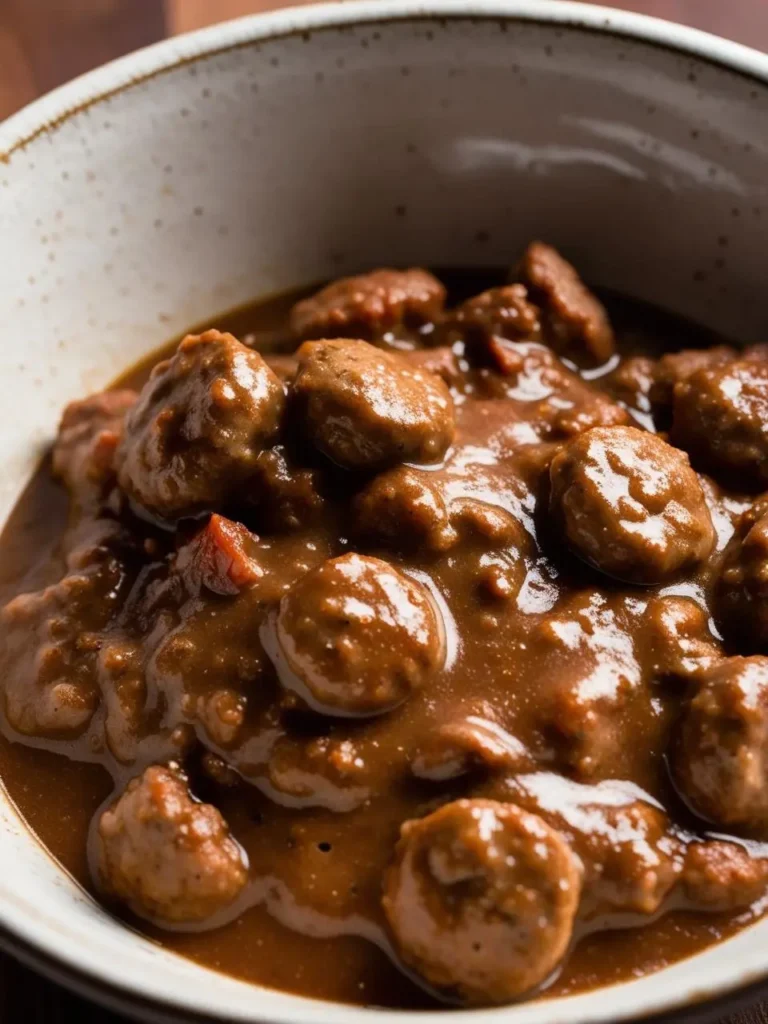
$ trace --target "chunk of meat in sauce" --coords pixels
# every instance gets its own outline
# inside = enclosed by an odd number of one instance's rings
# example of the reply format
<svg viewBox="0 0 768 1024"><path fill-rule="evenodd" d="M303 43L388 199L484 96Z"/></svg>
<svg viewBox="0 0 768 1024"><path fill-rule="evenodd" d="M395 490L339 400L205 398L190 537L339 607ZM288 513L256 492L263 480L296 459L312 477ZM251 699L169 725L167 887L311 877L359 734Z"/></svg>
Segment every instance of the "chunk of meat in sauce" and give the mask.
<svg viewBox="0 0 768 1024"><path fill-rule="evenodd" d="M694 679L722 658L722 647L710 632L708 614L694 599L669 595L653 597L648 604L643 619L642 641L649 669L654 678L659 681L684 682Z"/></svg>
<svg viewBox="0 0 768 1024"><path fill-rule="evenodd" d="M261 454L257 460L249 498L255 506L255 515L261 528L269 532L280 532L307 528L317 523L328 506L323 493L321 473L317 469L297 466L289 457L284 446L280 445Z"/></svg>
<svg viewBox="0 0 768 1024"><path fill-rule="evenodd" d="M324 714L347 716L376 715L396 707L414 691L422 688L441 668L444 656L443 628L433 602L425 587L380 559L350 553L328 561L302 578L282 601L275 625L276 644L271 645L283 686L311 708Z"/></svg>
<svg viewBox="0 0 768 1024"><path fill-rule="evenodd" d="M761 499L741 517L734 535L725 552L716 591L716 608L719 621L729 638L736 640L747 650L768 652L768 496Z"/></svg>
<svg viewBox="0 0 768 1024"><path fill-rule="evenodd" d="M576 438L555 457L551 466L551 511L561 525L569 546L583 559L610 576L632 583L649 584L667 582L704 559L712 550L715 539L714 529L700 484L685 455L656 436L632 427L596 428Z"/></svg>
<svg viewBox="0 0 768 1024"><path fill-rule="evenodd" d="M399 338L415 333L423 326L439 320L442 314L446 294L444 286L428 271L416 268L402 271L383 268L364 275L340 279L330 284L315 295L296 304L290 313L290 327L298 339L314 339L340 337L361 338L370 341L385 339L389 334Z"/></svg>
<svg viewBox="0 0 768 1024"><path fill-rule="evenodd" d="M119 485L139 505L155 516L173 519L216 508L231 498L252 474L259 454L275 440L281 426L285 398L283 386L258 353L243 345L231 335L211 330L202 335L185 337L172 358L157 365L125 423L125 431L117 453Z"/></svg>
<svg viewBox="0 0 768 1024"><path fill-rule="evenodd" d="M151 766L139 777L133 779L115 803L101 814L92 838L92 860L94 875L101 889L110 896L124 903L137 915L163 924L216 923L232 904L247 882L248 872L245 854L231 836L225 821L215 807L195 800L190 794L185 777L173 767Z"/></svg>
<svg viewBox="0 0 768 1024"><path fill-rule="evenodd" d="M117 390L95 394L85 399L72 402L67 406L62 417L52 455L53 474L63 481L75 500L82 504L90 498L100 500L115 482L115 453L122 434L125 416L137 401L137 393L131 390Z"/></svg>
<svg viewBox="0 0 768 1024"><path fill-rule="evenodd" d="M494 721L475 715L470 715L464 718L441 725L417 750L411 762L411 772L418 778L438 782L448 781L466 775L479 768L491 771L517 772L531 769L534 760L522 743Z"/></svg>
<svg viewBox="0 0 768 1024"><path fill-rule="evenodd" d="M354 505L354 519L356 532L363 537L375 540L397 550L417 550L435 552L443 552L454 546L459 536L452 525L443 489L433 473L406 466L400 466L376 476L356 498Z"/></svg>
<svg viewBox="0 0 768 1024"><path fill-rule="evenodd" d="M728 658L711 668L701 681L700 687L683 711L672 761L674 777L680 792L693 809L704 819L720 826L742 828L762 832L768 828L768 658L760 656Z"/></svg>
<svg viewBox="0 0 768 1024"><path fill-rule="evenodd" d="M259 538L242 525L215 513L190 541L180 547L175 563L176 571L183 577L188 593L199 594L202 587L222 596L232 596L259 581L264 574L264 570L255 556Z"/></svg>
<svg viewBox="0 0 768 1024"><path fill-rule="evenodd" d="M750 906L764 894L768 880L768 859L753 856L744 848L734 843L711 840L691 844L687 850L683 873L683 885L686 899L698 909L720 912L730 911Z"/></svg>
<svg viewBox="0 0 768 1024"><path fill-rule="evenodd" d="M733 361L737 355L736 350L728 346L714 346L707 349L684 350L665 354L654 364L652 375L652 385L649 392L650 401L656 412L662 416L662 420L665 424L673 403L675 388L701 369L714 367Z"/></svg>
<svg viewBox="0 0 768 1024"><path fill-rule="evenodd" d="M534 242L525 251L519 269L519 275L528 288L532 301L542 307L545 315L544 330L548 340L556 350L587 364L602 364L614 354L615 339L613 330L603 305L585 286L575 269L552 247L540 242Z"/></svg>
<svg viewBox="0 0 768 1024"><path fill-rule="evenodd" d="M404 823L394 861L385 878L383 905L398 951L404 961L430 984L473 1006L507 1003L537 988L550 974L565 954L571 938L581 885L581 865L563 837L538 817L509 804L476 799L454 801L425 818Z"/></svg>
<svg viewBox="0 0 768 1024"><path fill-rule="evenodd" d="M87 728L100 702L99 688L95 676L95 662L102 643L102 632L119 610L126 595L129 571L117 548L113 548L115 524L99 534L100 541L74 552L70 558L70 571L59 581L38 592L19 594L0 611L4 642L1 658L6 715L13 728L22 734L58 738L77 736Z"/></svg>
<svg viewBox="0 0 768 1024"><path fill-rule="evenodd" d="M465 341L471 354L481 360L489 356L488 345L494 337L515 341L541 341L540 309L529 301L527 289L523 284L512 284L488 290L469 299L451 313L446 326L449 331L458 335Z"/></svg>
<svg viewBox="0 0 768 1024"><path fill-rule="evenodd" d="M453 439L455 430L453 404L449 391L440 378L413 368L398 355L381 351L362 341L335 340L306 342L299 350L299 370L292 387L292 395L300 421L315 447L339 466L351 469L380 469L402 461L433 462L441 458Z"/></svg>
<svg viewBox="0 0 768 1024"><path fill-rule="evenodd" d="M670 438L673 443L688 452L694 465L743 490L757 490L768 486L768 361L739 360L699 370L675 387Z"/></svg>

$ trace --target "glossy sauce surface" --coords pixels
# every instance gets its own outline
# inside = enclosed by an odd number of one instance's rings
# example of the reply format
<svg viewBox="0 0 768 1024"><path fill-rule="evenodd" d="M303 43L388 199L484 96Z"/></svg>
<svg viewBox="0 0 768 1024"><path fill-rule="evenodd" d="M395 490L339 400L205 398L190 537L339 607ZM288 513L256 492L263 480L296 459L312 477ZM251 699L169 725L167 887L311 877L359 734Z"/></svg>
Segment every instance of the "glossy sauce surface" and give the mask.
<svg viewBox="0 0 768 1024"><path fill-rule="evenodd" d="M547 394L546 382L534 372L525 377L518 392L486 381L456 398L457 441L431 474L453 501L482 501L504 509L517 525L516 559L489 543L486 523L478 543L470 515L465 542L445 557L393 550L387 543L355 541L353 520L341 522L334 500L309 531L269 535L262 556L277 582L277 595L323 558L356 549L387 560L427 586L440 610L445 630L445 668L431 684L385 715L322 725L298 719L288 728L274 717L271 676L262 695L249 690L247 723L236 742L216 741L198 722L195 726L206 747L221 755L243 778L231 787L218 784L200 770L198 753L191 764L196 795L217 805L249 858L250 880L227 924L216 930L171 931L142 922L139 928L174 951L244 979L321 998L384 1006L431 1007L437 998L400 965L379 906L381 884L403 821L422 816L451 799L475 795L542 808L578 830L607 830L595 806L615 798L629 802L638 793L668 811L674 836L684 845L707 831L674 793L664 761L683 692L655 686L642 644L648 605L654 597L681 595L706 608L718 563L715 555L667 586L639 588L606 579L564 550L536 503L546 444L525 444L533 388ZM99 806L155 756L152 740L120 761L85 737L67 740L20 737L5 720L0 769L5 787L43 843L84 886L91 887L85 847L90 823ZM761 904L729 913L703 913L674 896L651 917L628 910L578 924L570 954L543 995L560 995L638 976L699 950L762 914ZM67 521L67 499L44 465L28 487L0 541L1 602L61 577L60 540ZM438 783L410 772L413 753L426 751L429 738L442 726L469 719L496 722L528 752L516 772L466 774ZM629 301L609 296L605 299L617 334L619 356L581 376L598 391L630 357L713 345L710 333ZM285 320L298 295L289 295L217 318L212 325L264 351L289 351ZM284 741L286 772L314 770L305 762L307 742L319 738L339 747L354 767L331 780L327 797L313 800L280 778L280 758L262 748ZM206 605L168 615L168 628L178 636L187 626L209 651L242 642L243 622L257 611L245 603L241 612L217 618ZM721 552L749 498L710 485L706 494ZM607 715L582 751L580 735L559 733L558 721L567 720L575 693ZM498 273L440 273L455 303L501 281ZM183 681L185 692L205 695L213 672L232 672L224 656ZM120 387L139 388L161 354L122 377ZM636 407L633 419L644 427L654 426L649 409ZM170 651L163 686L182 670ZM720 642L711 622L705 640L720 649Z"/></svg>

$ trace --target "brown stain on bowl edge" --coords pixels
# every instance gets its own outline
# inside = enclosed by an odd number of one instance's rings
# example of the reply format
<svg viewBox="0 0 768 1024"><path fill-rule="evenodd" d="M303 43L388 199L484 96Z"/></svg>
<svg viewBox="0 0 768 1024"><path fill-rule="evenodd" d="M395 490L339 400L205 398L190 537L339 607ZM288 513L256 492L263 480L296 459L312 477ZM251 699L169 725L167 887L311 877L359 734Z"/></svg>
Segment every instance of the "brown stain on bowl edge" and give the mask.
<svg viewBox="0 0 768 1024"><path fill-rule="evenodd" d="M639 43L657 50L694 60L731 73L748 81L768 85L768 72L765 76L732 67L727 61L684 50L667 43L626 34L614 28L610 18L606 18L601 25L590 25L577 17L556 22L544 17L496 16L481 17L463 14L458 15L444 14L437 15L415 14L367 20L357 23L320 25L311 29L296 28L255 39L244 40L181 58L167 65L130 78L125 82L69 108L20 139L0 155L0 164L8 165L14 154L23 150L38 138L54 131L75 116L132 88L174 71L229 53L294 38L307 42L315 35L333 32L345 33L360 28L417 23L427 23L446 30L449 25L465 23L476 25L496 23L500 32L507 32L511 25L525 25L554 26L561 31L567 30L612 37L625 43ZM431 35L427 42L434 42L434 29L430 29Z"/></svg>

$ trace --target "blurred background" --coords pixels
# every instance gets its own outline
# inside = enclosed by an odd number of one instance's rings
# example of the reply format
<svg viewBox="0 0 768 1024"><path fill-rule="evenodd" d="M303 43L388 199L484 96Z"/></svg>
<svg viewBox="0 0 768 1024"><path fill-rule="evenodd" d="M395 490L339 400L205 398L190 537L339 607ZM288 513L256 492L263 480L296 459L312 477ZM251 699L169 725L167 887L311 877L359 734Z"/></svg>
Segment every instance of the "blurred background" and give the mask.
<svg viewBox="0 0 768 1024"><path fill-rule="evenodd" d="M288 5L292 0L0 0L0 121L48 90L102 63L168 36L255 12ZM0 952L0 1024L118 1024L118 1018L92 1006L37 977ZM699 28L768 51L768 0L604 0L604 5L653 15ZM768 1024L768 1006L758 1006L747 1012L734 1015L722 1024ZM551 0L539 0L543 7Z"/></svg>
<svg viewBox="0 0 768 1024"><path fill-rule="evenodd" d="M58 84L110 59L170 35L258 11L288 5L289 0L0 0L0 120ZM689 24L768 51L768 0L605 0L606 6L642 12ZM538 0L543 6L551 0Z"/></svg>

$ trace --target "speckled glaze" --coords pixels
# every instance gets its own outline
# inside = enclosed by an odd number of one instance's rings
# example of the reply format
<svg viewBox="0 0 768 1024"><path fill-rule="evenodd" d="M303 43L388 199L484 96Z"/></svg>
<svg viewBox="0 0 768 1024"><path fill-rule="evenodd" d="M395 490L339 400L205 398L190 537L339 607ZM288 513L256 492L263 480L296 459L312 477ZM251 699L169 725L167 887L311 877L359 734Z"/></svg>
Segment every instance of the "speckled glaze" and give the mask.
<svg viewBox="0 0 768 1024"><path fill-rule="evenodd" d="M6 517L68 399L105 385L120 370L193 322L275 290L378 263L508 263L529 238L539 236L561 247L593 281L649 299L747 340L768 338L764 267L768 236L768 58L743 47L658 21L581 4L515 0L375 0L290 10L217 27L142 51L70 84L0 126L0 313L9 341L0 350L0 516ZM361 1020L407 1024L436 1016L338 1007L249 986L179 960L114 922L53 865L5 799L0 798L0 918L10 950L105 1003L141 1012L143 1018L351 1024ZM654 976L585 995L463 1015L526 1024L616 1021L673 1011L719 997L721 1001L768 976L768 920L726 943Z"/></svg>

